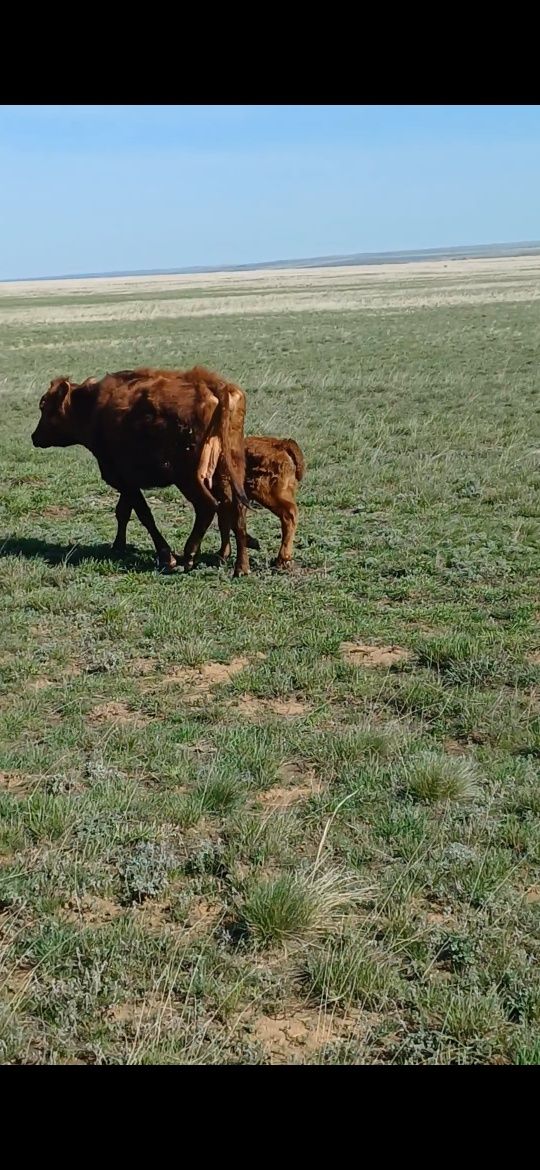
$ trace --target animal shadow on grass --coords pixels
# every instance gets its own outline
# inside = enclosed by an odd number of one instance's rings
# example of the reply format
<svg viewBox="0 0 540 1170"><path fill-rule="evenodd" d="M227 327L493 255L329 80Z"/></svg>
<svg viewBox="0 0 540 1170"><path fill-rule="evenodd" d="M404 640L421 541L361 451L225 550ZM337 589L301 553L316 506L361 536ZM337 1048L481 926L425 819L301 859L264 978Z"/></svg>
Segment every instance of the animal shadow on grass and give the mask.
<svg viewBox="0 0 540 1170"><path fill-rule="evenodd" d="M30 560L40 559L51 565L66 564L75 566L87 560L93 560L103 562L112 561L118 569L144 571L155 571L156 562L151 550L144 551L128 546L125 554L119 557L114 554L110 544L104 543L85 544L73 543L54 543L35 538L10 537L0 542L0 557L20 556ZM200 564L215 568L221 564L217 553L202 553L195 564ZM183 571L182 555L175 552L179 565L179 571Z"/></svg>

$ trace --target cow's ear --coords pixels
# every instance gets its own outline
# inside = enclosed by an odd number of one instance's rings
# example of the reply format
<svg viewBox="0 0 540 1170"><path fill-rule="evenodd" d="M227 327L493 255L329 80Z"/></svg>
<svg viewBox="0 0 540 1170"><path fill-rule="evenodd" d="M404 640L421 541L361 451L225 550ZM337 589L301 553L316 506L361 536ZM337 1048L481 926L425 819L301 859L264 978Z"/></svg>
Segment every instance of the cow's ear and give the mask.
<svg viewBox="0 0 540 1170"><path fill-rule="evenodd" d="M66 377L60 377L52 380L50 387L50 392L53 392L58 405L62 404L71 387L70 379Z"/></svg>
<svg viewBox="0 0 540 1170"><path fill-rule="evenodd" d="M77 417L82 420L91 414L94 408L96 397L97 378L88 378L83 383L71 387L70 406L70 410L75 412Z"/></svg>

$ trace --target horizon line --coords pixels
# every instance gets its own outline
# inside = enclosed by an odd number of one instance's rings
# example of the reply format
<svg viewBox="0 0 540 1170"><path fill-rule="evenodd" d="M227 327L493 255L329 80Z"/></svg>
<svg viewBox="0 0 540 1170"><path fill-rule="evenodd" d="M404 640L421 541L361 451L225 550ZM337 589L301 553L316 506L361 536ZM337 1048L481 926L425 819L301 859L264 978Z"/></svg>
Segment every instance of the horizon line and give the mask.
<svg viewBox="0 0 540 1170"><path fill-rule="evenodd" d="M408 263L420 258L450 258L474 259L488 253L494 258L498 256L526 254L540 251L540 241L519 241L457 246L350 253L270 261L263 261L240 264L200 265L179 267L105 271L97 272L70 273L31 277L0 277L0 283L29 283L45 281L108 279L127 277L159 276L252 271L275 268L286 268L358 266L363 264Z"/></svg>

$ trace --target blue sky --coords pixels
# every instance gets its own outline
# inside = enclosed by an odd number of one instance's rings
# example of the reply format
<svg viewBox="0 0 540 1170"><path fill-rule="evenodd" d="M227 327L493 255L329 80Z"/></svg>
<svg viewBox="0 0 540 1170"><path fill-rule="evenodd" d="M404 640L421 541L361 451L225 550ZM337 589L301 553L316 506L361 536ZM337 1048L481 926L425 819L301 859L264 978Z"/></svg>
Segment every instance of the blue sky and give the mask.
<svg viewBox="0 0 540 1170"><path fill-rule="evenodd" d="M0 278L19 278L70 273L242 263L345 253L530 240L540 238L540 106L43 106L0 107Z"/></svg>

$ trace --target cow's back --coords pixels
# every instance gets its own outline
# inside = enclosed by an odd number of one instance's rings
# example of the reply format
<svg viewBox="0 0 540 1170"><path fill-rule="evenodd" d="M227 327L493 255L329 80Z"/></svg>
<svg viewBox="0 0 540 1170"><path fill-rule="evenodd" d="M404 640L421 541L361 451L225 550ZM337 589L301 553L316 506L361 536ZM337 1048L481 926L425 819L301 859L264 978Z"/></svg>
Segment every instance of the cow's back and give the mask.
<svg viewBox="0 0 540 1170"><path fill-rule="evenodd" d="M140 424L140 414L146 415L149 421L154 417L205 430L218 404L218 398L205 380L190 377L190 373L143 368L135 371L124 371L108 375L101 381L98 398L98 408L111 426L118 420L131 416L130 422L136 429Z"/></svg>
<svg viewBox="0 0 540 1170"><path fill-rule="evenodd" d="M245 394L202 366L184 371L164 370L148 367L106 374L97 387L95 440L94 451L107 481L114 484L116 480L142 487L158 487L176 483L185 487L193 477L202 443L225 390L232 394L231 435L234 444L243 451L242 439L245 410Z"/></svg>

